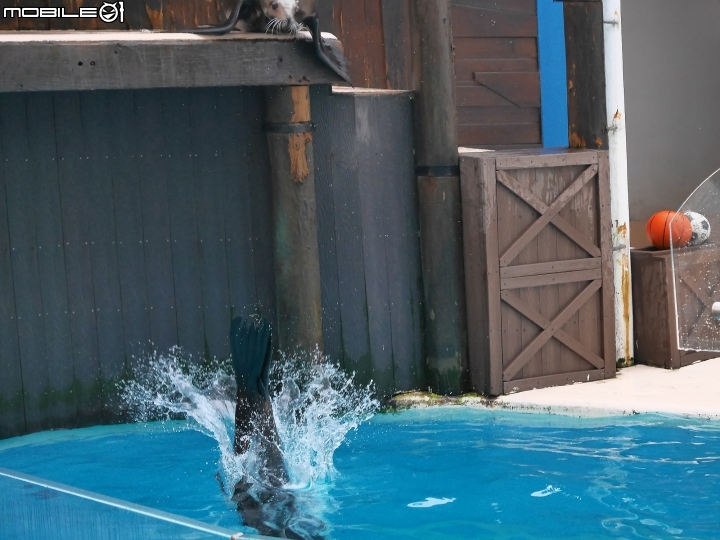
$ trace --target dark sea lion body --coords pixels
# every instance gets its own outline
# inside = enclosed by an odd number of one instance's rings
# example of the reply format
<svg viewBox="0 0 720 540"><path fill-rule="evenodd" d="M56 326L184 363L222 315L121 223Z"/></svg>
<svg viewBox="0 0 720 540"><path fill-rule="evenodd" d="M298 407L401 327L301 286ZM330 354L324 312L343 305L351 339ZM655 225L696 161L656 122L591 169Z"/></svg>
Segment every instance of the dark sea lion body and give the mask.
<svg viewBox="0 0 720 540"><path fill-rule="evenodd" d="M295 497L291 490L284 487L289 480L280 448L278 433L275 423L269 388L269 376L272 360L271 328L269 322L264 320L257 324L237 317L232 323L230 336L233 365L237 386L237 402L235 416L235 429L234 448L236 453L244 455L255 441L253 449L261 459L260 470L256 471L259 480L242 479L235 485L232 499L236 504L245 524L257 530L260 534L282 538L301 539L323 539L322 535L295 531L290 524L297 510ZM323 523L317 523L316 529L324 528Z"/></svg>

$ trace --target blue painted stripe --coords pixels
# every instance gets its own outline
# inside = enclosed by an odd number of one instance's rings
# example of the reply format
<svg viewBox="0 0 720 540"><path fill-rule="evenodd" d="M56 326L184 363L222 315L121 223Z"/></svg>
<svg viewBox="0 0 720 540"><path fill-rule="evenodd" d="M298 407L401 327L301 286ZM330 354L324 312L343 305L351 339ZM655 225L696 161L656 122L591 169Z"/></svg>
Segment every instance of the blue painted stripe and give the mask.
<svg viewBox="0 0 720 540"><path fill-rule="evenodd" d="M541 97L541 115L543 147L568 147L568 139L567 77L563 9L563 3L552 0L537 0L538 24L538 39Z"/></svg>

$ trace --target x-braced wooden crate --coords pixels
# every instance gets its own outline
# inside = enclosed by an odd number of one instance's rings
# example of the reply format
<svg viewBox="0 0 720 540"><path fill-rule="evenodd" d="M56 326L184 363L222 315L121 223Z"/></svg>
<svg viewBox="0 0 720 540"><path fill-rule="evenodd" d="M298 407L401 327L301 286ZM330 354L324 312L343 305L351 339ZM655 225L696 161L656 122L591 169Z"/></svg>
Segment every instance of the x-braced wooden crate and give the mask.
<svg viewBox="0 0 720 540"><path fill-rule="evenodd" d="M461 152L461 181L470 374L474 389L490 395L613 377L615 372L614 319L610 206L607 151L528 150L511 152Z"/></svg>
<svg viewBox="0 0 720 540"><path fill-rule="evenodd" d="M695 362L717 357L720 353L702 349L714 347L715 327L703 323L708 320L713 321L711 313L713 301L707 285L714 286L720 280L720 246L705 245L697 247L677 249L675 274L674 278L671 250L658 250L651 248L631 250L633 306L634 312L635 360L639 363L670 369L678 369ZM675 289L678 295L677 303L682 311L681 320L677 320ZM679 342L678 329L683 332L684 342ZM692 345L695 350L684 350L688 345Z"/></svg>

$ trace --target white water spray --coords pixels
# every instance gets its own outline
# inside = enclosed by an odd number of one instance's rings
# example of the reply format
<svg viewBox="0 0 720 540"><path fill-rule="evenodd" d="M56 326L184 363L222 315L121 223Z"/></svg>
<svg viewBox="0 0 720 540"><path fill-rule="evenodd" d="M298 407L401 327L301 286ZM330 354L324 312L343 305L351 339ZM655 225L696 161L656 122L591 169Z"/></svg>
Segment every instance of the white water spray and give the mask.
<svg viewBox="0 0 720 540"><path fill-rule="evenodd" d="M271 375L271 399L283 457L290 480L289 489L302 491L309 495L315 486L320 491L331 482L336 472L333 463L333 455L348 433L373 416L379 405L373 394L372 384L361 388L352 378L317 351L309 355L280 355L280 359L274 363ZM263 482L257 476L262 460L254 444L246 454L236 455L233 448L236 387L230 360L214 361L200 365L176 346L166 354L154 352L135 369L131 380L121 383L121 395L133 419L142 422L160 419L188 418L189 426L215 439L221 454L219 470L227 495L232 495L233 486L243 478Z"/></svg>

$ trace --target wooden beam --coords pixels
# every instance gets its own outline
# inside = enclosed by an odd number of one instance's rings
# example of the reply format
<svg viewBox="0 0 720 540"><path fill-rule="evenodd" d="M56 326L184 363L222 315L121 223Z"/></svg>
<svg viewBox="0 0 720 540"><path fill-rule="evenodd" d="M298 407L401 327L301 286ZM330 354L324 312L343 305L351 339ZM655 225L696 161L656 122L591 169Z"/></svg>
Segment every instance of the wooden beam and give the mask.
<svg viewBox="0 0 720 540"><path fill-rule="evenodd" d="M266 111L265 116L272 179L273 203L276 295L278 322L278 347L288 353L298 348L312 352L316 346L323 350L321 291L316 202L315 195L313 140L311 122L309 86L286 86L265 88Z"/></svg>
<svg viewBox="0 0 720 540"><path fill-rule="evenodd" d="M602 2L588 1L564 2L565 33L568 89L568 115L570 148L608 149L607 127L604 50L603 10Z"/></svg>
<svg viewBox="0 0 720 540"><path fill-rule="evenodd" d="M208 37L185 33L119 32L15 32L0 34L0 92L48 91L185 87L332 84L343 81L317 59L308 33L298 38L261 34L235 33L218 37ZM325 39L334 39L330 34L324 34Z"/></svg>
<svg viewBox="0 0 720 540"><path fill-rule="evenodd" d="M426 331L426 348L429 382L438 393L457 394L465 390L468 383L467 340L462 229L454 64L449 0L412 0L410 4L413 28L413 86L417 92L414 102L415 138L415 160L418 185Z"/></svg>

